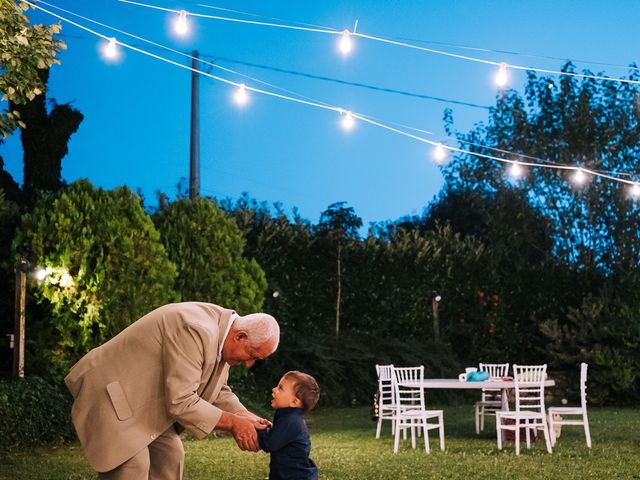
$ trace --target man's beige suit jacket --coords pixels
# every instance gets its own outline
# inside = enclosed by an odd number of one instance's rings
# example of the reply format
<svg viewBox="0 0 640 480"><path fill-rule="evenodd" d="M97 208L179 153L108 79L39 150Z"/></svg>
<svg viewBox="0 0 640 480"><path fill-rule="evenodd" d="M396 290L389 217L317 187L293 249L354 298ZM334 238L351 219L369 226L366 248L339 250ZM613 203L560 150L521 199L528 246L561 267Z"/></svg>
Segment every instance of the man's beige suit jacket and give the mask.
<svg viewBox="0 0 640 480"><path fill-rule="evenodd" d="M235 312L212 304L189 302L163 306L142 317L105 344L90 351L72 369L64 381L75 399L72 409L72 419L85 453L92 467L99 472L109 471L135 455L176 422L201 438L212 431L224 411L234 413L244 408L226 384L229 366L222 359L222 344Z"/></svg>

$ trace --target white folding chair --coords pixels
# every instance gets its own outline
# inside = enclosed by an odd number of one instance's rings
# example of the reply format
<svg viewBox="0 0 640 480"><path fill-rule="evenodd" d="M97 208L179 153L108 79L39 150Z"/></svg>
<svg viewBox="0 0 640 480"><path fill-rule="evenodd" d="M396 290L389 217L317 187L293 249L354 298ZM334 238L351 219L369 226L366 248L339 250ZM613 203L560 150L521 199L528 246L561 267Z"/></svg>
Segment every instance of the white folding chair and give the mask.
<svg viewBox="0 0 640 480"><path fill-rule="evenodd" d="M391 363L390 365L376 365L376 371L378 379L378 418L375 439L380 437L382 422L384 420L390 420L392 423L392 433L393 435L395 426L394 421L394 417L396 408L395 399L395 394L393 384L393 371L394 367Z"/></svg>
<svg viewBox="0 0 640 480"><path fill-rule="evenodd" d="M439 441L441 450L445 450L443 410L426 410L424 391L422 384L424 377L424 366L419 367L393 368L393 374L396 408L394 418L395 424L394 455L398 450L401 431L411 430L411 436L412 448L416 449L416 428L421 429L423 433L426 453L430 453L428 430L439 429ZM437 423L428 423L429 419L437 419Z"/></svg>
<svg viewBox="0 0 640 480"><path fill-rule="evenodd" d="M498 389L483 389L482 390L481 400L475 403L475 422L476 434L480 434L484 429L484 419L485 415L495 415L495 412L501 410L502 406L502 390ZM497 364L479 363L479 371L485 371L489 374L489 378L499 378L508 376L509 367L509 363L501 364Z"/></svg>
<svg viewBox="0 0 640 480"><path fill-rule="evenodd" d="M555 445L557 439L556 437L555 426L562 425L583 425L587 447L591 449L591 439L587 411L586 387L587 377L587 373L588 363L581 363L580 380L581 407L551 407L548 409L550 429L552 445ZM563 416L578 416L582 419L564 419Z"/></svg>
<svg viewBox="0 0 640 480"><path fill-rule="evenodd" d="M520 429L524 427L527 449L531 447L530 430L543 430L547 451L552 454L552 447L546 417L546 412L544 402L544 383L546 376L546 364L535 366L519 366L514 364L513 368L515 387L515 411L496 411L496 420L497 443L498 449L502 450L503 431L515 431L515 447L516 455L520 455ZM506 424L504 420L509 420L514 423Z"/></svg>

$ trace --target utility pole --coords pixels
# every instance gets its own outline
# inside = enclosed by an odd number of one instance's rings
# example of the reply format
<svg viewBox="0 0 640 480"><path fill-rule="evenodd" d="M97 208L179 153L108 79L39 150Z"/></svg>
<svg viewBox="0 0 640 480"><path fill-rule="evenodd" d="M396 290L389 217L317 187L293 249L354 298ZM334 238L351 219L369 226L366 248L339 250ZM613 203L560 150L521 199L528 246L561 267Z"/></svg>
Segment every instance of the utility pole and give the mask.
<svg viewBox="0 0 640 480"><path fill-rule="evenodd" d="M13 380L24 378L24 363L25 341L25 321L26 299L26 277L27 261L21 260L15 264L15 312L14 337Z"/></svg>
<svg viewBox="0 0 640 480"><path fill-rule="evenodd" d="M191 118L190 141L190 169L189 192L189 198L194 199L199 197L200 191L200 170L199 127L199 74L195 71L199 69L199 55L197 50L193 50L192 57L191 94Z"/></svg>

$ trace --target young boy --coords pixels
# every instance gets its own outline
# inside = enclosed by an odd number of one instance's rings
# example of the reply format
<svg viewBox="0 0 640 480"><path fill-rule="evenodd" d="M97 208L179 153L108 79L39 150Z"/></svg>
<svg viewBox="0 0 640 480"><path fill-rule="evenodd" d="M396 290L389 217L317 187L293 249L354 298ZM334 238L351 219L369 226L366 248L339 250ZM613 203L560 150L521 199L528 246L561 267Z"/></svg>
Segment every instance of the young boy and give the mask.
<svg viewBox="0 0 640 480"><path fill-rule="evenodd" d="M303 419L303 413L312 410L317 403L320 395L318 384L312 376L298 371L290 371L285 373L278 384L272 391L272 407L276 408L272 427L268 430L258 430L258 438L261 449L271 454L269 480L316 480L318 476L317 467L309 457L311 445L308 431Z"/></svg>

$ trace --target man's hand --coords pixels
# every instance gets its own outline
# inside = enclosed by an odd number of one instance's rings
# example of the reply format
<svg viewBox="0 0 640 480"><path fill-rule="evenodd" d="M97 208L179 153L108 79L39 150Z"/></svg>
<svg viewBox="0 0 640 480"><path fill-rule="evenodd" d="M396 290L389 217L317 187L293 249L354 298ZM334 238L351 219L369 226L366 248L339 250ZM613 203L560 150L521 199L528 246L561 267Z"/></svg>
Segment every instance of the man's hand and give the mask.
<svg viewBox="0 0 640 480"><path fill-rule="evenodd" d="M255 452L259 450L259 445L257 437L256 429L252 420L244 416L223 412L223 413L216 427L231 432L240 449L246 451L253 451Z"/></svg>

